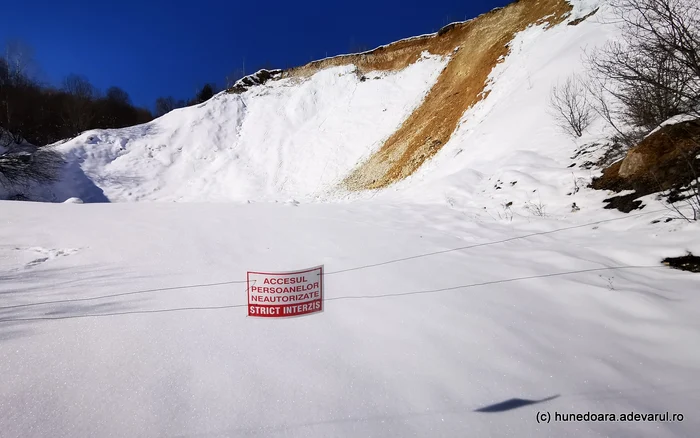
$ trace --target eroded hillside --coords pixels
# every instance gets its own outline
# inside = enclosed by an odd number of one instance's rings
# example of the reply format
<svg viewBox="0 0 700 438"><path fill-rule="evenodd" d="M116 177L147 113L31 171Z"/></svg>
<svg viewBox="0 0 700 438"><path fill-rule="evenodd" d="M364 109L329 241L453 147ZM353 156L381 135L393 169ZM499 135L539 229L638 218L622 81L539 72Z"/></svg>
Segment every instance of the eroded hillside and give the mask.
<svg viewBox="0 0 700 438"><path fill-rule="evenodd" d="M436 34L408 39L363 53L320 60L286 72L286 76L308 76L322 69L334 66L355 64L361 74L371 71L394 71L403 69L418 59L423 51L452 58L422 103L384 143L380 149L348 175L343 182L344 187L351 190L375 189L385 187L412 174L427 160L436 154L449 139L465 111L489 93L485 89L488 77L493 68L508 52L508 45L515 34L534 24L548 23L552 25L560 23L570 13L571 5L564 0L522 0L503 8L497 9L464 23L455 23L444 28Z"/></svg>
<svg viewBox="0 0 700 438"><path fill-rule="evenodd" d="M439 151L441 155L453 146L462 152L459 165L452 163L434 175L450 173L474 174L476 183L485 183L494 173L491 163L504 170L504 160L521 150L546 158L526 161L539 163L551 159L553 150L562 151L556 132L549 132L551 122L542 108L553 83L577 67L581 46L596 46L606 39L602 27L590 21L580 26L557 25L568 17L581 19L599 4L596 0L523 0L463 23L454 23L433 34L406 39L363 53L328 58L286 71L267 71L240 81L240 85L199 105L170 112L150 123L125 129L88 131L56 146L68 161L59 181L49 187L13 190L29 199L61 202L74 196L87 201L230 201L329 200L360 197L365 189L381 189L427 167L425 163ZM497 139L488 136L502 133L505 123L512 137ZM467 126L475 135L469 139L456 128ZM469 111L482 107L477 117ZM512 123L523 120L522 127ZM529 166L521 172L532 173ZM533 61L525 68L525 59Z"/></svg>

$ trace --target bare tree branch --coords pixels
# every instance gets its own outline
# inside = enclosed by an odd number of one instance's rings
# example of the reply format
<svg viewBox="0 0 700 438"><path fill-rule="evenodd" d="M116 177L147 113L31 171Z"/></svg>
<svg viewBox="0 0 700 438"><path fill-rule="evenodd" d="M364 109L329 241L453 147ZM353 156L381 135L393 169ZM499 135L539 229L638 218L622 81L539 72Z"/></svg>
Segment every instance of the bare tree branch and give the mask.
<svg viewBox="0 0 700 438"><path fill-rule="evenodd" d="M589 90L584 81L578 76L574 75L566 79L563 85L557 84L552 90L550 97L550 108L560 127L565 131L575 137L581 137L584 131L590 124L594 114L594 110L589 97Z"/></svg>
<svg viewBox="0 0 700 438"><path fill-rule="evenodd" d="M0 155L0 185L6 188L22 188L26 187L31 183L48 183L56 180L64 163L63 156L57 151L50 147L36 148L33 152L24 151L16 152L10 151Z"/></svg>
<svg viewBox="0 0 700 438"><path fill-rule="evenodd" d="M588 57L588 62L595 76L605 84L604 91L614 100L620 103L620 108L609 115L624 124L652 130L671 117L681 114L698 114L700 103L700 8L695 0L613 0L612 4L621 21L622 39L608 44Z"/></svg>

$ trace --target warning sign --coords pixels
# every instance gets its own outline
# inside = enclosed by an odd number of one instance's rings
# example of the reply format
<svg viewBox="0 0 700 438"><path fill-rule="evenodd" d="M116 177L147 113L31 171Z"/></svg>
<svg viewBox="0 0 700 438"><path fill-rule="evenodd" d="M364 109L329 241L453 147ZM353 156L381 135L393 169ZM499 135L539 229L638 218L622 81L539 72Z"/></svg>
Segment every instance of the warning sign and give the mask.
<svg viewBox="0 0 700 438"><path fill-rule="evenodd" d="M323 311L323 266L300 271L276 273L258 272L247 272L248 298L248 315L258 317L287 317L303 315Z"/></svg>

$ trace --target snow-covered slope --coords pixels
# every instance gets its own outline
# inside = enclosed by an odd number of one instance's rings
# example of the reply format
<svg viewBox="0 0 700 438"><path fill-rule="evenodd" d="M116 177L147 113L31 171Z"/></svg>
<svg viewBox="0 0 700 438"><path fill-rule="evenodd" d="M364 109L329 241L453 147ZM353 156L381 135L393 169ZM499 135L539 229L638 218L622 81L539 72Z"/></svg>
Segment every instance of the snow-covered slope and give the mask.
<svg viewBox="0 0 700 438"><path fill-rule="evenodd" d="M311 197L333 186L398 127L420 102L447 61L442 57L427 55L401 72L368 74L363 80L352 65L323 70L307 79L290 78L274 81L239 94L220 93L209 101L195 107L176 110L150 123L126 129L89 131L59 146L72 163L65 180L48 196L60 201L75 196L86 200L134 201L141 200L184 201L234 201L284 199L291 197Z"/></svg>
<svg viewBox="0 0 700 438"><path fill-rule="evenodd" d="M240 94L221 93L199 106L176 110L148 124L126 129L88 131L58 147L71 161L62 182L41 195L45 200L62 201L74 196L89 201L263 201L295 199L306 201L364 197L369 194L348 193L341 183L359 165L370 158L420 105L449 61L449 56L430 55L426 50L421 58L403 69L362 74L352 64L322 68L314 74L273 80ZM563 23L552 26L545 20L531 25L512 40L509 53L491 73L488 96L462 115L462 122L435 159L421 166L417 175L390 188L388 194L400 190L415 200L433 201L456 197L475 206L490 202L490 193L477 200L473 199L495 179L519 180L520 188L541 185L540 196L555 194L558 211L565 201L560 192L570 189L573 179L567 165L577 144L558 131L546 109L550 87L573 71L580 70L583 49L604 43L615 30L615 26L601 24L606 8L576 26L568 25L574 20L585 16L599 6L599 0L573 1L573 9ZM441 119L440 106L425 117ZM523 202L523 193L513 196ZM470 44L459 40L453 44Z"/></svg>
<svg viewBox="0 0 700 438"><path fill-rule="evenodd" d="M513 203L509 208L516 216L532 216L532 205L542 205L550 215L565 216L571 213L573 203L583 210L600 208L603 193L586 190L587 185L598 169L581 169L582 159L573 159L578 147L598 141L608 133L602 120L595 120L581 139L575 140L560 129L554 121L549 104L552 87L574 73L585 75L584 54L616 37L617 31L610 9L601 1L576 2L570 21L550 28L545 25L532 26L514 37L506 59L492 71L487 88L488 96L465 113L450 140L434 157L409 178L396 184L390 192L379 196L384 198L417 199L427 202L447 203L458 209L488 218L504 214L504 204ZM574 18L586 15L601 6L594 15L574 26L569 25Z"/></svg>

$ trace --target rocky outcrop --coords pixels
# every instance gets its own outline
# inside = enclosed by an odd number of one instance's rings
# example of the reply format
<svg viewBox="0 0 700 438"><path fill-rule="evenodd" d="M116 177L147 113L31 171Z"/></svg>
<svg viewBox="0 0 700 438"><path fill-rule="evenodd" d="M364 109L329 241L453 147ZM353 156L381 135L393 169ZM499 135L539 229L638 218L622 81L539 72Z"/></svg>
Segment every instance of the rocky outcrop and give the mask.
<svg viewBox="0 0 700 438"><path fill-rule="evenodd" d="M647 160L642 152L638 150L630 150L627 155L622 161L618 172L618 176L622 178L630 178L637 174L641 172L648 160Z"/></svg>
<svg viewBox="0 0 700 438"><path fill-rule="evenodd" d="M242 93L252 87L261 85L270 80L276 79L281 77L283 71L279 69L272 70L262 69L255 73L244 77L239 80L230 88L227 91L231 93L238 94Z"/></svg>
<svg viewBox="0 0 700 438"><path fill-rule="evenodd" d="M649 135L636 146L629 150L625 158L604 169L602 176L593 180L592 188L619 192L633 189L633 194L608 199L608 208L617 208L623 211L629 211L634 208L633 201L637 207L642 204L637 199L646 195L659 192L666 192L672 201L684 187L697 180L700 170L700 161L697 157L700 152L700 119L665 126ZM626 201L619 203L623 197Z"/></svg>

